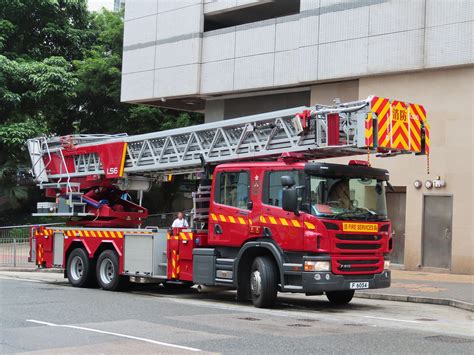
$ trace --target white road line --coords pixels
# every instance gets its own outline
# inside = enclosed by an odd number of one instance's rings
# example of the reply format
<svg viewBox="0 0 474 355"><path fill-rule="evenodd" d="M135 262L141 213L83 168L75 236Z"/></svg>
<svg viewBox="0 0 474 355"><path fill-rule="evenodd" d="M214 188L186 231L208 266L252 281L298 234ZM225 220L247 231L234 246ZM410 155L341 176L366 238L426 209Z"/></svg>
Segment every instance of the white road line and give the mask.
<svg viewBox="0 0 474 355"><path fill-rule="evenodd" d="M37 283L41 283L46 282L41 280L28 279L22 278L10 277L0 276L0 279L7 280L19 281L30 282Z"/></svg>
<svg viewBox="0 0 474 355"><path fill-rule="evenodd" d="M88 328L79 326L69 325L64 325L35 320L25 320L28 322L54 327L59 327L75 329L92 332L126 338L145 342L157 345L160 345L174 348L196 352L202 351L202 350L195 348L178 345L163 342L155 341L155 340L118 333L105 331L97 329Z"/></svg>
<svg viewBox="0 0 474 355"><path fill-rule="evenodd" d="M375 319L384 320L395 321L399 322L414 323L420 323L422 322L410 320L406 320L391 318L378 317L372 316L362 316L365 318Z"/></svg>

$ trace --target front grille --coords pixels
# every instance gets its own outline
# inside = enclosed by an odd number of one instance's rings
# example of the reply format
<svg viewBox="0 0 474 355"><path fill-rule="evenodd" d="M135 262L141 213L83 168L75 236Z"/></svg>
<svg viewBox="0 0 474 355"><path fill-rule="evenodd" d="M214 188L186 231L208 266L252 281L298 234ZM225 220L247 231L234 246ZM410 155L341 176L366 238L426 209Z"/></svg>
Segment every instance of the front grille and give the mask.
<svg viewBox="0 0 474 355"><path fill-rule="evenodd" d="M347 253L348 252L370 252L379 251L383 246L383 236L378 234L352 233L336 233L333 242L333 247L335 252Z"/></svg>
<svg viewBox="0 0 474 355"><path fill-rule="evenodd" d="M336 247L339 249L348 250L375 250L380 248L381 244L377 243L378 244L358 244L340 243L336 243Z"/></svg>
<svg viewBox="0 0 474 355"><path fill-rule="evenodd" d="M373 274L382 272L384 262L383 257L355 257L341 256L339 257L334 257L332 260L332 269L333 273L338 274Z"/></svg>
<svg viewBox="0 0 474 355"><path fill-rule="evenodd" d="M376 241L381 240L381 236L379 235L365 234L336 234L336 238L340 240L349 241L357 240L358 241Z"/></svg>

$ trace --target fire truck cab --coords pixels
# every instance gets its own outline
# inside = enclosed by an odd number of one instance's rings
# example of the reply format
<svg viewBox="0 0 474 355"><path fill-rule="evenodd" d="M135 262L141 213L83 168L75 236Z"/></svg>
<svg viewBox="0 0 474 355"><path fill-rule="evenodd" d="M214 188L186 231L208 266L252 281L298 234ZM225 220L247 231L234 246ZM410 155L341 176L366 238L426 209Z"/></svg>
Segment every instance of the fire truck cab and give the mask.
<svg viewBox="0 0 474 355"><path fill-rule="evenodd" d="M250 298L258 305L268 305L273 302L277 292L301 292L309 294L327 294L329 299L337 303L350 301L355 289L390 287L390 276L388 254L391 250L390 223L387 218L385 198L385 186L389 177L387 170L371 168L362 162L352 161L349 166L329 163L299 161L289 155L276 162L225 164L216 167L213 181L207 247L194 249L195 256L199 256L194 263L194 269L207 271L195 275L194 282L209 285L231 284L237 288L239 297ZM215 269L216 278L212 279L211 275Z"/></svg>

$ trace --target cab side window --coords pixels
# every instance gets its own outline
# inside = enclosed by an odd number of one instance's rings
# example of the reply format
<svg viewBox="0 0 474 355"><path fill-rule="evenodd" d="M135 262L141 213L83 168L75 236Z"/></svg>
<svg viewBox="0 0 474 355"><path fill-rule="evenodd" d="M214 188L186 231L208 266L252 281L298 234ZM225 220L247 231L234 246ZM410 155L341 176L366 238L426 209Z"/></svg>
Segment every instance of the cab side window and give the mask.
<svg viewBox="0 0 474 355"><path fill-rule="evenodd" d="M245 172L222 172L218 173L216 179L215 194L214 198L216 203L243 209L247 209L247 204L249 200L249 173L244 171Z"/></svg>
<svg viewBox="0 0 474 355"><path fill-rule="evenodd" d="M265 177L263 196L263 203L268 205L280 207L282 206L282 193L281 176L293 176L297 185L299 185L299 178L300 174L296 171L273 171L265 173Z"/></svg>

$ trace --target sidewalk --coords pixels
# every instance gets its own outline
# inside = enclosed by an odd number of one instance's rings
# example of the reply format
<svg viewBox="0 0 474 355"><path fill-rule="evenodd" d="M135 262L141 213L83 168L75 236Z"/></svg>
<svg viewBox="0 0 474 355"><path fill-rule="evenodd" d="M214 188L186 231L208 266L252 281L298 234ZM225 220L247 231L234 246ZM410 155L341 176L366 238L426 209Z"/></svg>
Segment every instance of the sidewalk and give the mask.
<svg viewBox="0 0 474 355"><path fill-rule="evenodd" d="M357 291L354 297L406 302L438 304L450 306L474 312L474 276L470 275L444 274L413 271L392 270L392 287L385 289L381 289ZM31 264L15 268L9 267L0 267L0 271L3 275L14 276L15 272L25 272L25 276L51 282L66 281L63 277L61 269L37 269ZM54 273L60 273L61 275L55 276Z"/></svg>
<svg viewBox="0 0 474 355"><path fill-rule="evenodd" d="M467 310L474 311L474 276L470 275L445 274L398 270L392 270L392 284L390 288L361 291L356 292L356 297L420 303L427 303L447 305Z"/></svg>

